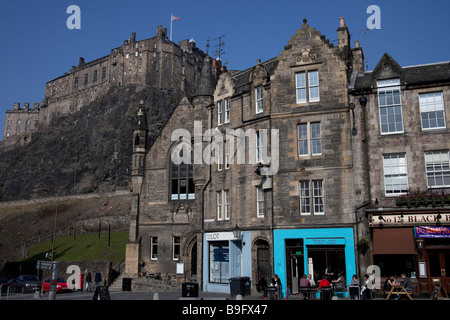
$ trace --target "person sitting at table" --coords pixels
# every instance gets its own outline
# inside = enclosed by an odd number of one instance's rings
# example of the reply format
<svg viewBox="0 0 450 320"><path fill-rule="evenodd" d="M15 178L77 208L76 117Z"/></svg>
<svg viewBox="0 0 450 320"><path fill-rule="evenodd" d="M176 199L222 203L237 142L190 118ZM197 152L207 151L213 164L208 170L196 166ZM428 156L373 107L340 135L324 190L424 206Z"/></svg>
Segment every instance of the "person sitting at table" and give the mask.
<svg viewBox="0 0 450 320"><path fill-rule="evenodd" d="M336 292L341 292L345 291L346 287L346 282L344 277L341 272L338 272L338 278L334 280L332 280L333 285Z"/></svg>
<svg viewBox="0 0 450 320"><path fill-rule="evenodd" d="M310 281L307 278L306 274L304 274L300 280L299 283L299 287L310 287L311 285Z"/></svg>
<svg viewBox="0 0 450 320"><path fill-rule="evenodd" d="M322 292L321 291L321 296L322 300L329 299L331 298L331 291L326 292L329 294L324 294L327 293L323 291L324 288L331 289L331 284L328 280L326 275L324 275L319 283L319 288Z"/></svg>
<svg viewBox="0 0 450 320"><path fill-rule="evenodd" d="M267 286L268 286L267 279L268 278L267 275L264 275L259 281L257 285L257 288L258 292L263 292L263 296L262 297L263 299L267 299L267 291L268 293Z"/></svg>
<svg viewBox="0 0 450 320"><path fill-rule="evenodd" d="M350 299L357 299L357 298L359 294L359 288L360 282L356 274L354 274L351 280L349 289Z"/></svg>
<svg viewBox="0 0 450 320"><path fill-rule="evenodd" d="M401 284L408 293L412 293L414 288L414 286L410 278L405 275L407 274L403 273L401 275L402 279L403 277L403 282ZM400 300L400 295L399 298Z"/></svg>
<svg viewBox="0 0 450 320"><path fill-rule="evenodd" d="M306 274L304 274L300 280L299 283L299 288L309 288L311 285L310 281L307 278ZM303 292L304 298L306 301L307 297L307 293Z"/></svg>
<svg viewBox="0 0 450 320"><path fill-rule="evenodd" d="M392 287L396 287L399 284L397 283L396 282L393 274L391 274L385 281L383 291L384 289L385 297L386 298L390 291L391 291Z"/></svg>
<svg viewBox="0 0 450 320"><path fill-rule="evenodd" d="M274 274L274 275L269 284L269 286L276 287L277 289L275 295L275 299L279 299L279 297L282 285L281 286L281 281L277 274Z"/></svg>
<svg viewBox="0 0 450 320"><path fill-rule="evenodd" d="M310 283L311 287L315 287L316 285L316 284L311 274L309 274L308 279Z"/></svg>

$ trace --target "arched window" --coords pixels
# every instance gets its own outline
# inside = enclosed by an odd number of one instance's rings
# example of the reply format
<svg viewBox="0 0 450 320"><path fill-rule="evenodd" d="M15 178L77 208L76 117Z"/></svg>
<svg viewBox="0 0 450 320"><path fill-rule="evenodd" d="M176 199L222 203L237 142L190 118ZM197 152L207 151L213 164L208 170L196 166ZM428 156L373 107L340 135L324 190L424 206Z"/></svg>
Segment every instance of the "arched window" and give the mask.
<svg viewBox="0 0 450 320"><path fill-rule="evenodd" d="M171 160L172 164L171 171L171 200L191 200L195 199L195 192L193 180L193 166L192 162L193 158L193 153L191 153L190 159L184 160L179 164ZM181 149L174 152L178 152L179 158L177 159L184 159L183 152L186 152L184 148L179 148Z"/></svg>

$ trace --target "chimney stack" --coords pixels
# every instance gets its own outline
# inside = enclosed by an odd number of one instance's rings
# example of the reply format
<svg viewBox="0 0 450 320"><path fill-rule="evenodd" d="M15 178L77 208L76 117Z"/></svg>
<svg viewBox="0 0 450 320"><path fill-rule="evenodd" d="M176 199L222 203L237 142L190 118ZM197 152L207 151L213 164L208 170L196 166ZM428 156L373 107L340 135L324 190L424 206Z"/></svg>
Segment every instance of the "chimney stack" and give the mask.
<svg viewBox="0 0 450 320"><path fill-rule="evenodd" d="M342 49L346 46L349 47L350 47L350 35L347 26L345 25L345 21L344 17L340 17L340 26L337 30L338 34L338 40L339 48Z"/></svg>

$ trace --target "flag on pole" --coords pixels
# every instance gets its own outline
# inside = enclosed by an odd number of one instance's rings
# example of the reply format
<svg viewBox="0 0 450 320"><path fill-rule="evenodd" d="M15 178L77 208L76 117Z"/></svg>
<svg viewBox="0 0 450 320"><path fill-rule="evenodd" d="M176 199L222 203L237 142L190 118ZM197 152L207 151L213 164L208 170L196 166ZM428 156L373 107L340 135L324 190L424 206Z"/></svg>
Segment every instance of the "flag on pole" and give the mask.
<svg viewBox="0 0 450 320"><path fill-rule="evenodd" d="M172 22L174 21L178 21L181 19L178 17L173 16L173 14L171 14L170 30L170 41L172 41Z"/></svg>

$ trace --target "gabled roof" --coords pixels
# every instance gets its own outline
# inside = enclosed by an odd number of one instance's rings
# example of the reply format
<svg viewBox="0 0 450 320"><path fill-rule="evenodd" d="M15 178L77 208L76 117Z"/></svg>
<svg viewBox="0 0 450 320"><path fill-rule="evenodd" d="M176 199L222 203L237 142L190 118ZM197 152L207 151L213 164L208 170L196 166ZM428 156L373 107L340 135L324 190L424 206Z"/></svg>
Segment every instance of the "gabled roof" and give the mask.
<svg viewBox="0 0 450 320"><path fill-rule="evenodd" d="M357 91L369 89L376 86L376 80L396 77L400 78L401 84L406 86L439 83L450 83L450 61L412 66L401 67L389 54L385 53L376 66L373 71L364 72L356 77L353 90Z"/></svg>

